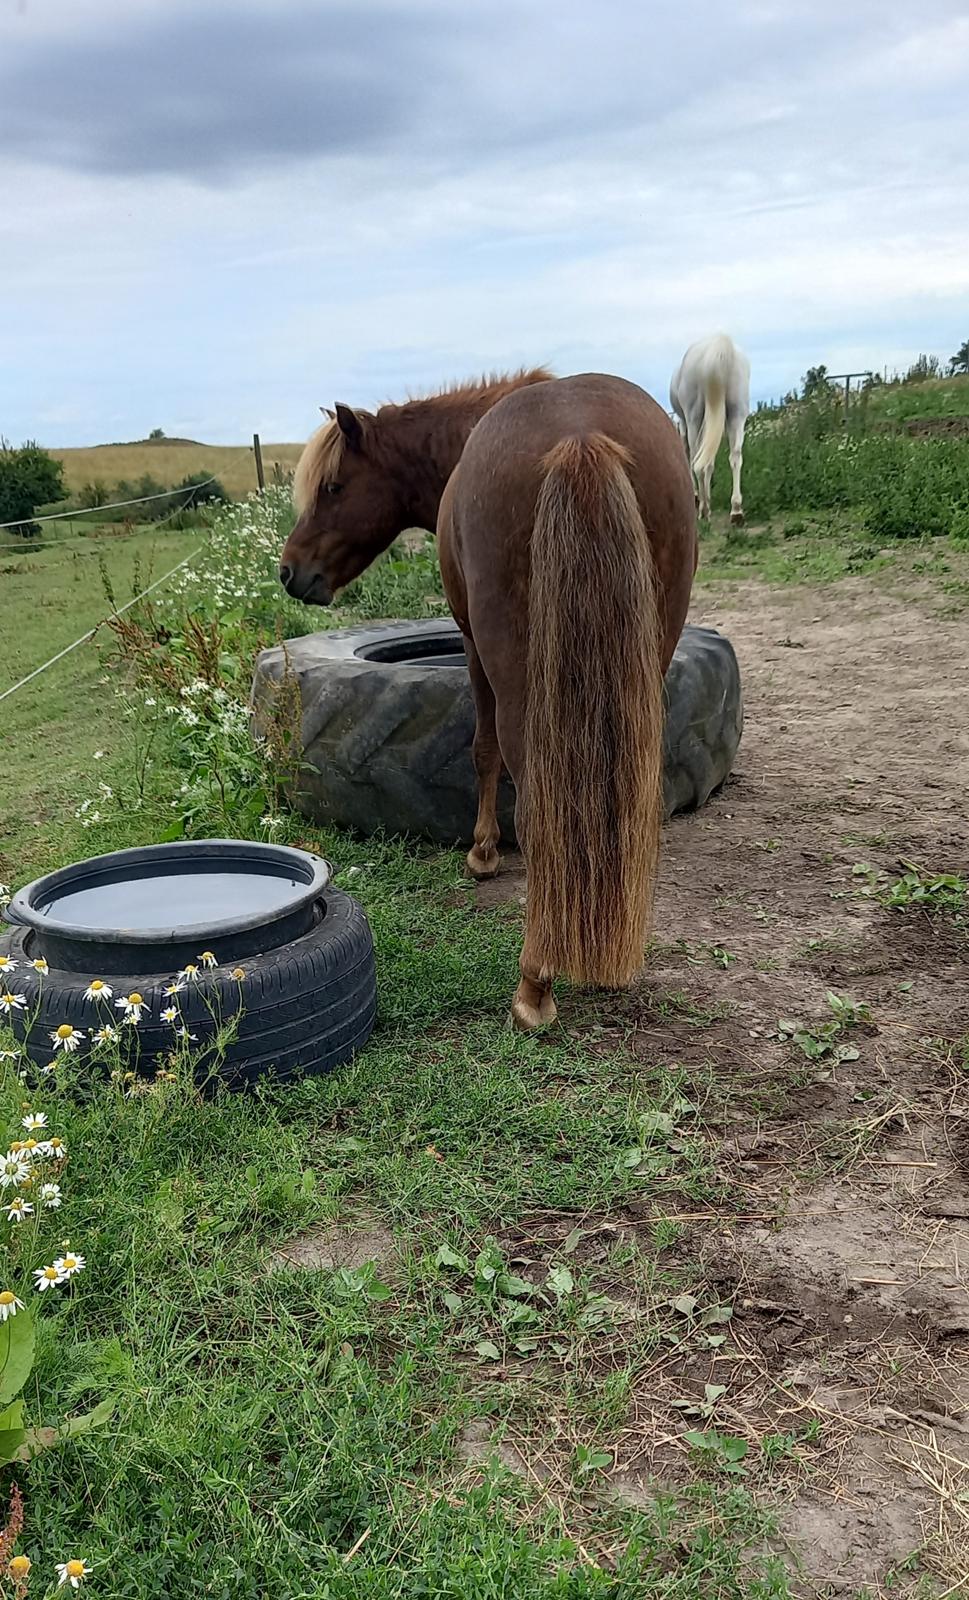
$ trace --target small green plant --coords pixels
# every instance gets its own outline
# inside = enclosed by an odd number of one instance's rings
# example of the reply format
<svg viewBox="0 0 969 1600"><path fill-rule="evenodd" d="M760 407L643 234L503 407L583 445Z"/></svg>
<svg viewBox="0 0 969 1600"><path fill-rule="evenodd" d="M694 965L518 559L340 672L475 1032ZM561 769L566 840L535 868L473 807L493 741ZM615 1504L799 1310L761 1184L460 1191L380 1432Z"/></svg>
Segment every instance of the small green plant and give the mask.
<svg viewBox="0 0 969 1600"><path fill-rule="evenodd" d="M905 863L903 874L881 892L879 897L888 908L902 910L913 908L933 912L961 913L966 907L967 883L961 875L949 873L932 874L911 863Z"/></svg>
<svg viewBox="0 0 969 1600"><path fill-rule="evenodd" d="M714 1467L723 1472L735 1476L743 1475L747 1469L743 1464L748 1452L748 1443L739 1437L723 1434L715 1430L690 1430L683 1436L704 1466Z"/></svg>
<svg viewBox="0 0 969 1600"><path fill-rule="evenodd" d="M696 1416L706 1420L712 1417L719 1401L728 1389L726 1385L708 1383L704 1384L704 1395L702 1400L694 1401L685 1399L673 1401L672 1405L687 1415Z"/></svg>
<svg viewBox="0 0 969 1600"><path fill-rule="evenodd" d="M614 1457L611 1452L601 1451L581 1444L576 1447L574 1467L576 1477L580 1480L598 1472L604 1471L612 1465Z"/></svg>
<svg viewBox="0 0 969 1600"><path fill-rule="evenodd" d="M829 991L826 998L833 1015L830 1022L809 1024L802 1021L783 1019L778 1020L778 1037L796 1044L806 1058L812 1060L830 1059L835 1062L858 1060L859 1054L857 1047L840 1041L841 1034L851 1028L870 1021L870 1009L863 1003L858 1003Z"/></svg>

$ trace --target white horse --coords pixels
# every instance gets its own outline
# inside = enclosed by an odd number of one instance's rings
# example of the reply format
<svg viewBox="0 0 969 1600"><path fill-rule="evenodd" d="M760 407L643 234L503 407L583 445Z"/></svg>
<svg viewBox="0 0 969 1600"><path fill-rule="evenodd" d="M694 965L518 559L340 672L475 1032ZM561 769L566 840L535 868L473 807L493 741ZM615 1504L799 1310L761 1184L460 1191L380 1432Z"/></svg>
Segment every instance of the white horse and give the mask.
<svg viewBox="0 0 969 1600"><path fill-rule="evenodd" d="M724 333L691 344L671 382L670 401L681 427L694 476L700 517L710 516L710 495L715 459L726 427L732 476L731 524L744 523L741 489L742 454L745 425L750 409L749 394L750 364L746 357Z"/></svg>

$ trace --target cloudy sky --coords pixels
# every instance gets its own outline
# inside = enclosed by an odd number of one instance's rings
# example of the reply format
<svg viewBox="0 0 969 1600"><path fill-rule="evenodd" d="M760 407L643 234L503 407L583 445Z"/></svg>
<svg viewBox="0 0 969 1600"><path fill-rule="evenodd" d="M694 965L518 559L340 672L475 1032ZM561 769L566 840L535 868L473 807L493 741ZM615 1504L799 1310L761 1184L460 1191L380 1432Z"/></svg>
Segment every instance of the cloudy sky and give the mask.
<svg viewBox="0 0 969 1600"><path fill-rule="evenodd" d="M0 122L4 199L0 214L0 433L61 446L143 436L151 427L220 442L303 438L335 398L370 405L484 369L547 361L559 371L609 370L637 379L665 402L670 372L693 337L724 327L750 352L755 396L777 395L817 360L834 369L905 364L922 349L948 355L969 333L969 2L896 0L329 0L0 0Z"/></svg>

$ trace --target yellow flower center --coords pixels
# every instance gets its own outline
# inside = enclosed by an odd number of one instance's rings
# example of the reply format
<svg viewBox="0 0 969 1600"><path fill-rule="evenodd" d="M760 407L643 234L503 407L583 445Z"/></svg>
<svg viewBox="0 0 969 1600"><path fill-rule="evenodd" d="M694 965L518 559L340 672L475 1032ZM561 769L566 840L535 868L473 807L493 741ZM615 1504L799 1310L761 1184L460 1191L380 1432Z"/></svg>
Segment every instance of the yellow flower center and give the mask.
<svg viewBox="0 0 969 1600"><path fill-rule="evenodd" d="M85 1565L83 1560L71 1559L66 1564L66 1570L69 1578L84 1576L85 1570Z"/></svg>
<svg viewBox="0 0 969 1600"><path fill-rule="evenodd" d="M29 1138L23 1142L21 1146L22 1150L30 1152L37 1148L38 1143L34 1138Z"/></svg>
<svg viewBox="0 0 969 1600"><path fill-rule="evenodd" d="M10 1576L17 1580L27 1577L31 1569L31 1561L26 1555L17 1555L10 1560L8 1571Z"/></svg>
<svg viewBox="0 0 969 1600"><path fill-rule="evenodd" d="M143 1004L143 999L140 993L134 992L128 998L129 1004L132 1006L138 1006Z"/></svg>
<svg viewBox="0 0 969 1600"><path fill-rule="evenodd" d="M10 1147L11 1154L18 1154L23 1148L23 1141L14 1141Z"/></svg>
<svg viewBox="0 0 969 1600"><path fill-rule="evenodd" d="M213 952L207 950L202 952L200 958L202 961L211 960L215 961L215 956Z"/></svg>
<svg viewBox="0 0 969 1600"><path fill-rule="evenodd" d="M50 1266L43 1269L43 1274L47 1281L56 1282L59 1275L57 1270L54 1267Z"/></svg>
<svg viewBox="0 0 969 1600"><path fill-rule="evenodd" d="M74 1031L73 1026L68 1024L60 1024L56 1030L58 1039L66 1039L71 1037Z"/></svg>
<svg viewBox="0 0 969 1600"><path fill-rule="evenodd" d="M66 1256L63 1260L63 1265L65 1270L74 1270L77 1265L77 1259L72 1256Z"/></svg>
<svg viewBox="0 0 969 1600"><path fill-rule="evenodd" d="M235 980L240 981L245 978L245 973L244 968L238 967L233 970L232 976Z"/></svg>
<svg viewBox="0 0 969 1600"><path fill-rule="evenodd" d="M103 990L105 986L102 980L93 980L90 986L92 992L97 993Z"/></svg>
<svg viewBox="0 0 969 1600"><path fill-rule="evenodd" d="M15 997L12 993L7 992L2 996L4 1003L11 1005L14 1003Z"/></svg>
<svg viewBox="0 0 969 1600"><path fill-rule="evenodd" d="M63 1148L63 1141L55 1136L49 1142L52 1149L56 1151Z"/></svg>
<svg viewBox="0 0 969 1600"><path fill-rule="evenodd" d="M16 1297L10 1290L5 1290L0 1293L0 1306L8 1306L15 1303Z"/></svg>

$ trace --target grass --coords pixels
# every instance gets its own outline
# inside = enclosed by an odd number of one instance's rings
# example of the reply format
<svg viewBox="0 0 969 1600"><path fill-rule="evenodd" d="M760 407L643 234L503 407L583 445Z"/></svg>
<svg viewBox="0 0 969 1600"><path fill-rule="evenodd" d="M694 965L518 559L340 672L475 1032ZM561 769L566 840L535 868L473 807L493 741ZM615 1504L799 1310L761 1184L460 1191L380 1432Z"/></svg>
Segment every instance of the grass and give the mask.
<svg viewBox="0 0 969 1600"><path fill-rule="evenodd" d="M15 864L53 861L57 856L64 818L77 791L90 792L94 750L116 748L118 708L112 691L101 682L104 675L97 647L86 644L1 704L3 759L0 763L0 878L5 879ZM144 528L100 538L97 534L59 549L23 553L0 561L0 693L99 622L110 610L99 566L103 560L120 605L189 554L199 544L200 532Z"/></svg>
<svg viewBox="0 0 969 1600"><path fill-rule="evenodd" d="M518 1037L503 1027L521 931L509 909L477 910L458 855L402 841L327 835L289 817L278 835L322 851L368 910L380 959L380 1019L370 1047L350 1069L284 1089L202 1100L182 1074L136 1094L122 1082L77 1081L70 1063L37 1096L71 1151L58 1225L89 1262L74 1289L46 1314L28 1397L31 1415L48 1422L113 1397L113 1424L33 1463L25 1476L28 1551L40 1567L77 1551L95 1567L90 1591L130 1600L194 1593L287 1600L527 1600L771 1600L791 1594L782 1564L769 1553L767 1499L791 1452L770 1433L738 1461L728 1426L689 1449L697 1418L684 1412L671 1488L620 1495L629 1409L662 1358L681 1348L705 1366L729 1331L730 1307L700 1300L687 1263L668 1254L677 1232L664 1215L736 1200L720 1167L721 1133L705 1125L709 1067L673 1067L627 1047L612 1004L575 997L573 1026L550 1041ZM73 811L100 779L129 796L131 728L114 696L128 669L88 646L8 702L0 780L0 878L17 882L82 855L159 837L171 824L185 770L177 747L161 745L138 809L124 803L92 834ZM104 614L97 562L58 551L28 564L0 594L4 677L17 675ZM199 560L200 582L160 611L170 629L187 603L209 610L242 663L280 609L272 574L275 542L249 551L240 532ZM734 538L717 529L704 540L707 575L807 579L849 571L864 539L846 518ZM394 555L354 588L327 622L434 611L437 574L431 554ZM319 1270L281 1268L279 1249L296 1235L354 1221L372 1240L372 1261ZM107 562L119 598L192 547L192 535L143 531L111 542ZM586 1245L630 1201L648 1209L642 1233L595 1252ZM701 1030L721 1012L670 992L656 1004ZM7 1066L0 1082L0 1116L16 1128L25 1089ZM526 1470L511 1471L501 1441L513 1441ZM712 968L732 962L720 945L703 947ZM237 559L241 583L214 582ZM798 1470L810 1470L812 1440L803 1441Z"/></svg>
<svg viewBox="0 0 969 1600"><path fill-rule="evenodd" d="M607 1485L628 1382L657 1357L679 1281L639 1250L589 1264L566 1243L548 1260L513 1266L503 1236L529 1215L559 1214L577 1225L639 1193L707 1193L689 1151L643 1141L671 1094L662 1077L623 1055L517 1037L500 1024L518 931L501 915L474 915L454 896L455 858L391 844L314 837L316 846L361 870L353 881L370 914L381 955L381 1026L371 1047L349 1070L282 1091L200 1100L186 1082L167 1082L133 1098L118 1084L74 1086L69 1065L38 1097L73 1154L57 1225L87 1257L87 1271L48 1324L27 1396L32 1414L46 1421L110 1396L117 1406L113 1425L33 1464L27 1477L28 1553L82 1551L113 1598L190 1593L204 1570L207 1594L286 1597L551 1596L786 1596L787 1582L758 1554L767 1522L745 1488L702 1470L677 1498L638 1511L613 1502ZM292 1235L363 1209L388 1240L372 1270L281 1271L273 1254ZM459 1444L473 1425L532 1440L553 1458L564 1485L552 1499L499 1464L469 1466ZM0 1110L15 1127L24 1091L8 1068ZM497 1263L494 1281L474 1261Z"/></svg>
<svg viewBox="0 0 969 1600"><path fill-rule="evenodd" d="M123 480L134 482L147 473L165 485L178 484L188 475L203 471L218 478L230 496L241 499L257 487L253 446L217 446L189 441L139 441L130 443L66 449L51 449L50 454L62 462L68 493L75 496L87 484L97 480L111 485ZM265 476L271 481L275 461L288 471L294 467L302 450L302 443L262 443Z"/></svg>
<svg viewBox="0 0 969 1600"><path fill-rule="evenodd" d="M282 1090L202 1099L182 1076L133 1095L122 1082L74 1082L69 1063L36 1096L72 1152L57 1224L89 1263L71 1293L45 1318L26 1400L42 1423L114 1398L113 1424L35 1462L24 1476L28 1529L21 1545L40 1567L75 1551L93 1564L92 1591L138 1600L191 1592L299 1600L401 1600L423 1594L466 1600L589 1600L626 1595L684 1600L700 1592L741 1600L787 1596L789 1583L763 1543L770 1523L748 1486L683 1448L684 1475L676 1494L627 1505L610 1488L631 1390L669 1342L710 1339L701 1312L687 1326L671 1305L686 1281L648 1247L585 1252L583 1232L631 1198L648 1196L662 1212L723 1196L687 1074L601 1044L596 1000L583 1000L575 1030L553 1042L517 1037L503 1026L520 933L507 908L476 911L457 855L399 841L325 836L292 818L282 832L327 854L367 908L380 957L380 1022L370 1048L349 1070ZM62 861L161 835L182 775L166 757L152 769L141 810L124 805L95 834L84 831L73 807L102 779L124 792L131 732L112 693L125 671L89 646L10 701L0 809L4 822L0 877L18 882ZM57 551L29 563L2 593L3 674L12 678L104 614L97 561ZM334 621L433 607L434 558L393 556L352 592ZM374 1265L330 1271L280 1269L276 1252L293 1235L357 1216L376 1238ZM108 566L119 598L189 549L193 536L141 533L111 542ZM510 1470L486 1442L473 1460L464 1440L509 1434L549 1466L555 1493ZM533 1217L561 1219L560 1242L541 1250L521 1246ZM14 1128L25 1092L8 1065L0 1087L0 1115ZM223 624L252 631L261 602L255 581L249 621ZM25 643L19 618L39 619Z"/></svg>
<svg viewBox="0 0 969 1600"><path fill-rule="evenodd" d="M867 402L871 416L898 422L919 418L969 417L969 376L958 376L928 380L922 383L881 386L870 391Z"/></svg>

